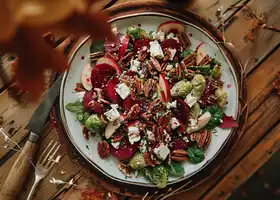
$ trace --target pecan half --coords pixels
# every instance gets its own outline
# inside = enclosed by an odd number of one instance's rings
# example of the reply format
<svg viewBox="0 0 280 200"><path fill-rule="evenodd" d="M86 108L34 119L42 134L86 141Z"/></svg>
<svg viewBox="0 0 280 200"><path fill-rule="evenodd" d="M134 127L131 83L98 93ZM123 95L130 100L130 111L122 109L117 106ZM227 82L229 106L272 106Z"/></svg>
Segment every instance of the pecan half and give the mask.
<svg viewBox="0 0 280 200"><path fill-rule="evenodd" d="M152 57L151 56L149 64L156 70L159 72L161 72L161 68L160 64L157 59L156 59Z"/></svg>
<svg viewBox="0 0 280 200"><path fill-rule="evenodd" d="M160 142L163 141L164 137L163 139L163 127L162 126L158 126L155 131L156 141Z"/></svg>
<svg viewBox="0 0 280 200"><path fill-rule="evenodd" d="M155 160L152 159L152 154L149 152L145 152L144 155L144 159L146 163L148 166L152 166L153 167L157 165L155 164L157 164Z"/></svg>
<svg viewBox="0 0 280 200"><path fill-rule="evenodd" d="M127 177L132 177L131 173L132 171L129 165L123 164L125 163L120 163L118 166L119 170Z"/></svg>
<svg viewBox="0 0 280 200"><path fill-rule="evenodd" d="M155 99L150 105L147 110L147 113L151 113L156 106L157 106L162 102L161 99L157 98L159 99Z"/></svg>
<svg viewBox="0 0 280 200"><path fill-rule="evenodd" d="M208 55L204 56L204 57L198 64L198 66L206 65L211 63L212 61L212 59L208 56L210 55Z"/></svg>
<svg viewBox="0 0 280 200"><path fill-rule="evenodd" d="M136 119L140 116L138 116L141 110L140 106L138 105L140 104L136 104L132 106L126 116L127 118L127 119L131 120L132 119Z"/></svg>
<svg viewBox="0 0 280 200"><path fill-rule="evenodd" d="M142 62L147 58L149 53L147 51L143 51L141 50L138 56L138 60L141 62Z"/></svg>
<svg viewBox="0 0 280 200"><path fill-rule="evenodd" d="M191 45L191 43L188 37L185 32L182 32L179 36L179 40L183 47L183 49L189 49Z"/></svg>
<svg viewBox="0 0 280 200"><path fill-rule="evenodd" d="M100 157L100 158L104 159L109 157L110 155L110 147L107 141L101 141L103 142L99 142L98 145L98 153Z"/></svg>
<svg viewBox="0 0 280 200"><path fill-rule="evenodd" d="M184 150L173 150L171 154L171 159L175 161L180 162L184 161L188 159L187 155L188 155L186 151Z"/></svg>
<svg viewBox="0 0 280 200"><path fill-rule="evenodd" d="M103 52L97 52L93 53L90 53L89 56L90 60L91 58L91 61L95 61L104 56L106 54Z"/></svg>
<svg viewBox="0 0 280 200"><path fill-rule="evenodd" d="M211 141L212 135L211 131L205 130L201 130L203 131L191 133L190 136L191 141L196 141L199 147L203 149L204 150L206 150L209 145Z"/></svg>
<svg viewBox="0 0 280 200"><path fill-rule="evenodd" d="M167 127L172 117L172 115L171 111L168 111L164 116L164 121L163 119L162 127L165 127L163 128Z"/></svg>
<svg viewBox="0 0 280 200"><path fill-rule="evenodd" d="M119 60L119 56L115 53L111 53L107 52L106 55L108 57L113 60L117 62Z"/></svg>
<svg viewBox="0 0 280 200"><path fill-rule="evenodd" d="M165 54L163 61L167 61L170 60L171 56L171 51L170 50L166 48L165 50L164 48L164 56Z"/></svg>
<svg viewBox="0 0 280 200"><path fill-rule="evenodd" d="M88 140L89 138L90 131L85 127L87 126L83 126L82 131L84 138Z"/></svg>
<svg viewBox="0 0 280 200"><path fill-rule="evenodd" d="M128 53L118 61L122 64L122 67L126 68L130 66L130 61L132 58L134 53L132 52L130 52Z"/></svg>
<svg viewBox="0 0 280 200"><path fill-rule="evenodd" d="M223 83L224 85L223 81L219 80L220 79L216 79L211 81L211 86L216 89L219 88L223 88Z"/></svg>
<svg viewBox="0 0 280 200"><path fill-rule="evenodd" d="M161 65L161 71L165 71L166 68L168 64L168 62L163 62Z"/></svg>
<svg viewBox="0 0 280 200"><path fill-rule="evenodd" d="M185 57L182 61L186 66L190 66L188 64L194 61L195 63L196 57L196 52L193 52L193 53Z"/></svg>
<svg viewBox="0 0 280 200"><path fill-rule="evenodd" d="M77 82L79 83L76 83L76 88L74 90L78 92L86 91L86 90L83 86L81 82Z"/></svg>

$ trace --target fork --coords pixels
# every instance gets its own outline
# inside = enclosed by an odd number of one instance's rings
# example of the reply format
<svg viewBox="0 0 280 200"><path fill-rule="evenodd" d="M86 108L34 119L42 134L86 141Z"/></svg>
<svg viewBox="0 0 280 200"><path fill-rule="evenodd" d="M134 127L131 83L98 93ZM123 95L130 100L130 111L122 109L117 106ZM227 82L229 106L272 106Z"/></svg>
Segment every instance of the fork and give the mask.
<svg viewBox="0 0 280 200"><path fill-rule="evenodd" d="M59 149L61 145L56 142L53 145L53 141L51 141L39 158L36 164L35 171L35 180L27 198L27 200L31 200L34 193L37 187L41 180L45 178L49 173L51 169L54 165L55 164L54 160L56 159L53 159Z"/></svg>

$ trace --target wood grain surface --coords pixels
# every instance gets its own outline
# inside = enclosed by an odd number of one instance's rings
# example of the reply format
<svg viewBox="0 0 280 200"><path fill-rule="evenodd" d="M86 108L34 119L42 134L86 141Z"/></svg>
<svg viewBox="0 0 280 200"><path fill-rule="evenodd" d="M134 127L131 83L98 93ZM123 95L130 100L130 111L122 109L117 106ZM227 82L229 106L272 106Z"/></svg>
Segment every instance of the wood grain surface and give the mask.
<svg viewBox="0 0 280 200"><path fill-rule="evenodd" d="M280 115L279 111L280 103L280 98L273 89L272 83L276 76L277 71L280 71L280 50L279 46L280 38L280 34L269 30L259 29L254 29L256 21L247 13L250 8L258 16L262 17L267 24L280 27L280 2L277 0L266 1L262 0L245 1L246 6L236 7L225 15L226 26L225 33L226 39L234 44L236 53L243 64L250 58L247 68L247 73L249 108L249 115L246 131L235 151L229 156L228 161L219 172L217 176L211 179L200 186L182 194L169 198L179 200L187 199L191 200L202 199L226 199L238 186L244 182L280 148L279 141ZM57 199L66 200L70 200L79 199L79 192L75 187L67 185L58 185L50 184L49 180L53 177L66 181L68 181L73 178L80 183L93 186L90 182L72 163L68 156L64 155L60 162L56 165L52 173L40 185L34 200L53 200ZM0 95L0 105L6 106L0 106L0 123L9 134L16 141L22 146L26 140L27 134L25 127L37 106L38 106L38 101L31 104L21 103L9 97L8 91L5 88ZM205 17L208 21L217 26L221 26L216 17L216 10L222 6L225 11L234 2L231 0L198 0L186 2L183 6ZM19 155L12 150L1 148L0 153L0 183L3 183L11 166ZM46 146L51 140L58 140L55 131L48 124L41 140L39 155ZM33 175L31 172L27 182L23 187L19 200L25 200L34 179ZM0 145L4 147L5 143L4 138L0 137ZM252 37L248 39L248 35L254 28ZM118 4L124 2L118 0ZM11 143L10 147L14 147Z"/></svg>

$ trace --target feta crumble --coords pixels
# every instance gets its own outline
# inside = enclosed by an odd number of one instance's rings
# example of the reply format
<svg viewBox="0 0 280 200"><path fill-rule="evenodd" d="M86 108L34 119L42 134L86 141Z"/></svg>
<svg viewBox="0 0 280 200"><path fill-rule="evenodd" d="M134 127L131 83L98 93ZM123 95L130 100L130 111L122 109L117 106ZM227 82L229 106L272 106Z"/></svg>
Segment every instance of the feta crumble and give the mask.
<svg viewBox="0 0 280 200"><path fill-rule="evenodd" d="M171 129L175 130L175 129L179 127L180 125L179 121L174 117L172 117L170 121Z"/></svg>
<svg viewBox="0 0 280 200"><path fill-rule="evenodd" d="M164 141L168 143L171 142L171 138L172 139L170 135L170 134L167 133L165 129L163 131L164 135L163 133L164 139Z"/></svg>
<svg viewBox="0 0 280 200"><path fill-rule="evenodd" d="M85 94L85 91L80 91L82 92L77 92L76 95L78 98L79 102L83 102L83 98Z"/></svg>
<svg viewBox="0 0 280 200"><path fill-rule="evenodd" d="M146 130L147 136L149 141L155 141L155 136L152 131L147 130L147 132Z"/></svg>
<svg viewBox="0 0 280 200"><path fill-rule="evenodd" d="M170 151L169 149L165 144L161 143L160 144L157 148L156 148L153 150L155 154L156 154L159 159L164 160L165 160L168 155L169 155Z"/></svg>
<svg viewBox="0 0 280 200"><path fill-rule="evenodd" d="M184 101L185 101L190 108L199 100L197 98L192 96L192 92L190 92L186 97Z"/></svg>
<svg viewBox="0 0 280 200"><path fill-rule="evenodd" d="M120 106L117 104L110 104L110 106L113 110L115 108L116 109Z"/></svg>
<svg viewBox="0 0 280 200"><path fill-rule="evenodd" d="M130 89L126 84L122 83L121 83L117 85L116 91L122 99L124 99L128 97L130 93Z"/></svg>
<svg viewBox="0 0 280 200"><path fill-rule="evenodd" d="M169 64L168 64L166 68L166 71L170 71L173 67L173 65Z"/></svg>
<svg viewBox="0 0 280 200"><path fill-rule="evenodd" d="M170 103L169 101L166 106L167 109L176 108L177 106L177 100L174 101Z"/></svg>
<svg viewBox="0 0 280 200"><path fill-rule="evenodd" d="M147 152L147 140L146 139L142 139L139 145L139 149L141 153L143 153Z"/></svg>
<svg viewBox="0 0 280 200"><path fill-rule="evenodd" d="M153 41L149 43L150 45L150 55L153 57L159 58L159 59L164 57L164 54L160 45L158 42L159 41Z"/></svg>
<svg viewBox="0 0 280 200"><path fill-rule="evenodd" d="M169 50L171 54L169 61L170 59L172 61L173 60L175 55L177 51L176 49L169 49Z"/></svg>
<svg viewBox="0 0 280 200"><path fill-rule="evenodd" d="M112 142L111 144L115 149L119 149L120 145L120 142L114 142L116 143Z"/></svg>
<svg viewBox="0 0 280 200"><path fill-rule="evenodd" d="M138 68L139 68L141 63L137 60L133 60L133 58L130 63L130 70L133 71L137 72L138 74Z"/></svg>
<svg viewBox="0 0 280 200"><path fill-rule="evenodd" d="M106 116L109 121L114 121L120 117L120 114L116 108L113 108L103 114Z"/></svg>
<svg viewBox="0 0 280 200"><path fill-rule="evenodd" d="M163 41L165 38L165 33L161 31L159 32L154 32L152 33L152 37L154 40L158 40Z"/></svg>
<svg viewBox="0 0 280 200"><path fill-rule="evenodd" d="M140 131L138 127L136 126L131 126L129 127L128 128L128 135L129 141L132 145L133 144L136 142L140 141L141 137L140 135Z"/></svg>

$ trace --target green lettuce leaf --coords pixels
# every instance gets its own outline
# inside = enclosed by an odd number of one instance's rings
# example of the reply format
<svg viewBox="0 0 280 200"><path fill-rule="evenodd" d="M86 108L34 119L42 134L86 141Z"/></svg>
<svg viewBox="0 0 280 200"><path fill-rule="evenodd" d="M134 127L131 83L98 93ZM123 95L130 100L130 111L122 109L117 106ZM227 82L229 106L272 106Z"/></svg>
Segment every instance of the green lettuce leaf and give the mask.
<svg viewBox="0 0 280 200"><path fill-rule="evenodd" d="M222 108L218 107L220 106L215 105L213 106L209 106L204 109L203 112L204 113L208 111L211 113L211 118L207 125L206 126L207 129L210 130L211 130L218 126L221 122L221 120L223 116L223 112Z"/></svg>
<svg viewBox="0 0 280 200"><path fill-rule="evenodd" d="M182 163L174 162L171 163L171 164L166 167L168 172L170 175L179 176L183 176L185 172L184 167Z"/></svg>
<svg viewBox="0 0 280 200"><path fill-rule="evenodd" d="M204 152L198 147L193 146L191 147L190 147L187 149L189 161L194 164L200 163L201 162L205 159Z"/></svg>
<svg viewBox="0 0 280 200"><path fill-rule="evenodd" d="M105 52L104 41L96 41L92 42L92 43L90 47L90 53L101 52Z"/></svg>
<svg viewBox="0 0 280 200"><path fill-rule="evenodd" d="M77 102L69 103L64 107L71 112L77 113L84 112L84 108L81 102L79 101L75 101Z"/></svg>

